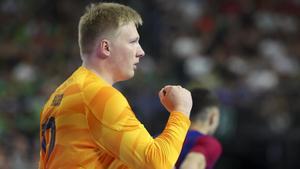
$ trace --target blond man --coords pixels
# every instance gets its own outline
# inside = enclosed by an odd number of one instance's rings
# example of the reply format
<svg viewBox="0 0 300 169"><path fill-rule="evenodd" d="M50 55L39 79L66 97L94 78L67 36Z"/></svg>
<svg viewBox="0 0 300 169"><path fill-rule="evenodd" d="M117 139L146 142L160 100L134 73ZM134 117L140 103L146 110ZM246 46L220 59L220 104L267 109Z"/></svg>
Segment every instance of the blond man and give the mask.
<svg viewBox="0 0 300 169"><path fill-rule="evenodd" d="M168 169L173 167L179 155L185 136L190 125L189 116L192 105L191 93L180 86L165 86L159 93L160 101L170 113L169 119L162 134L154 139L136 117L125 97L113 85L117 82L127 80L133 77L139 61L145 54L139 43L139 35L136 28L143 23L139 14L130 7L115 3L98 3L90 6L81 18L79 24L79 44L82 64L66 81L62 83L50 97L41 113L40 126L40 132L41 144L39 169L75 169L79 168L94 169Z"/></svg>

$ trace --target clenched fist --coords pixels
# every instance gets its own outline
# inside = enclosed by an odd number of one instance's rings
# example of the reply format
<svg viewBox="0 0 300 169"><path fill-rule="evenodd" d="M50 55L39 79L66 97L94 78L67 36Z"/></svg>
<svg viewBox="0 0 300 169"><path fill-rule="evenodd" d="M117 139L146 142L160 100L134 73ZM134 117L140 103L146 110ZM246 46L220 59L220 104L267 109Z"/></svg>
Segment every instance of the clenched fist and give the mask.
<svg viewBox="0 0 300 169"><path fill-rule="evenodd" d="M181 86L168 85L166 86L160 90L159 94L160 100L161 102L164 106L169 112L176 111L181 112L187 116L188 117L190 116L190 112L192 107L192 100L191 93L186 89L181 87Z"/></svg>

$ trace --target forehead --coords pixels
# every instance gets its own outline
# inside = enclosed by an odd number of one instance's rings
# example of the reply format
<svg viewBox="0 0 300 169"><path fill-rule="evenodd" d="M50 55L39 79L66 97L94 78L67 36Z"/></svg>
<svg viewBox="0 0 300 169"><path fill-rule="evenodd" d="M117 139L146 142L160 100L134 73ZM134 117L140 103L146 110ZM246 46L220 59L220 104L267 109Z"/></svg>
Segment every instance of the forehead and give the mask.
<svg viewBox="0 0 300 169"><path fill-rule="evenodd" d="M130 23L122 25L116 30L116 36L119 37L124 37L133 38L139 36L137 29L134 23L132 22L130 22Z"/></svg>

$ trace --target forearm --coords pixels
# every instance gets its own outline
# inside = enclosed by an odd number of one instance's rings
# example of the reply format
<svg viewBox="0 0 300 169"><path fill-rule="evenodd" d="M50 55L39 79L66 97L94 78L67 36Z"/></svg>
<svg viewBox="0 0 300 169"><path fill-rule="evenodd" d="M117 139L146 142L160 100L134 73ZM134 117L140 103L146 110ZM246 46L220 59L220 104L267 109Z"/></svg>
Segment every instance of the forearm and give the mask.
<svg viewBox="0 0 300 169"><path fill-rule="evenodd" d="M159 136L150 144L149 145L146 150L146 163L150 163L148 164L152 166L152 168L172 168L175 164L181 151L182 145L184 141L186 134L190 124L190 122L186 116L179 112L172 112L170 116L167 124L165 129L160 136Z"/></svg>
<svg viewBox="0 0 300 169"><path fill-rule="evenodd" d="M185 136L191 122L183 115L178 112L171 113L171 114L165 129L162 134L155 139L153 139L146 129L139 122L136 118L130 115L132 112L128 110L128 116L126 116L129 122L122 124L127 126L119 127L123 130L113 129L100 123L97 123L92 115L88 116L89 122L92 122L90 128L96 141L108 151L125 163L128 167L132 168L157 169L168 169L173 167L180 153ZM122 112L127 114L125 110Z"/></svg>

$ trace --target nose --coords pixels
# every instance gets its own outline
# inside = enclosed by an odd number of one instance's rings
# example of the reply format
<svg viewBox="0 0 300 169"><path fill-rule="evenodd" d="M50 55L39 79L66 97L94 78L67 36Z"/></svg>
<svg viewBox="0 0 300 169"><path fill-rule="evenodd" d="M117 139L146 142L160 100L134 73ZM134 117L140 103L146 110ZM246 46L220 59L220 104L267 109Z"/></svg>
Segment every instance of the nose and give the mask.
<svg viewBox="0 0 300 169"><path fill-rule="evenodd" d="M146 54L145 53L141 46L139 45L137 52L137 57L141 58L142 57Z"/></svg>

